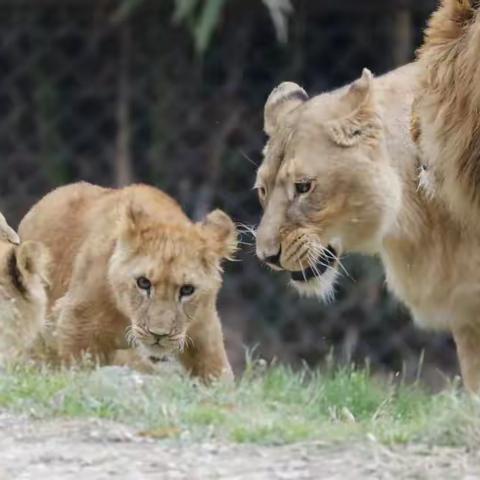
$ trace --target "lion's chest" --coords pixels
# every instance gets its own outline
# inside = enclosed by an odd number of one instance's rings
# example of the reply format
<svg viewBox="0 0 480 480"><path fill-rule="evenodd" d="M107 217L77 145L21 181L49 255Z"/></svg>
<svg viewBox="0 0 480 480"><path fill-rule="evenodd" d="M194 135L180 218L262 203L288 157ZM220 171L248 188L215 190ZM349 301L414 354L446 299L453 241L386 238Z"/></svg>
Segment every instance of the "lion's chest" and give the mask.
<svg viewBox="0 0 480 480"><path fill-rule="evenodd" d="M418 245L395 243L387 246L382 254L385 267L388 285L395 295L409 307L415 321L418 325L426 328L451 330L452 326L463 322L480 321L480 253L479 242L464 238L461 245L445 236L438 235L432 238L428 247Z"/></svg>

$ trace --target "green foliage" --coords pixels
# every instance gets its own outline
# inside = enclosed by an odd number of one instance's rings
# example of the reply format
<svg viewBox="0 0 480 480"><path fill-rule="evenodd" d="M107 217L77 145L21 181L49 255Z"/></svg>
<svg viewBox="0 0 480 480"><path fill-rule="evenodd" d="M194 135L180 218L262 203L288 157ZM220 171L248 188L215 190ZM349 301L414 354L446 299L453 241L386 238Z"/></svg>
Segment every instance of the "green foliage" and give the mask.
<svg viewBox="0 0 480 480"><path fill-rule="evenodd" d="M175 0L175 9L173 17L174 22L186 24L189 28L193 37L195 46L197 53L202 54L206 51L210 44L213 35L221 19L227 0ZM292 8L289 0L263 0L263 4L268 8L279 42L286 42L288 34L287 19L292 12Z"/></svg>
<svg viewBox="0 0 480 480"><path fill-rule="evenodd" d="M146 1L144 0L121 0L118 7L114 13L112 19L114 23L119 23L123 21L129 17L132 13Z"/></svg>
<svg viewBox="0 0 480 480"><path fill-rule="evenodd" d="M326 374L304 370L297 373L286 367L271 367L251 362L245 375L233 386L218 384L208 388L180 375L167 372L163 375L144 376L126 369L112 367L89 371L51 371L28 368L10 368L0 378L0 407L44 418L55 416L107 418L135 426L141 434L157 438L179 437L199 440L207 438L244 443L279 444L313 440L328 442L342 442L370 438L387 444L421 442L439 445L460 446L474 446L480 438L480 401L463 396L455 387L440 395L430 395L416 386L396 385L373 379L368 372L347 368Z"/></svg>
<svg viewBox="0 0 480 480"><path fill-rule="evenodd" d="M174 0L174 6L173 19L174 23L185 25L189 30L194 42L195 49L200 55L205 53L211 42L214 33L220 22L228 0ZM268 9L279 41L286 42L288 34L287 19L292 12L292 8L289 0L263 0L264 6ZM116 23L122 22L135 12L147 0L123 0L119 5L113 16L113 21Z"/></svg>
<svg viewBox="0 0 480 480"><path fill-rule="evenodd" d="M190 31L193 38L196 51L200 54L205 52L209 45L214 32L221 18L222 12L226 4L226 0L175 0L175 9L173 17L173 21L178 24L185 24Z"/></svg>
<svg viewBox="0 0 480 480"><path fill-rule="evenodd" d="M174 22L178 24L183 23L187 25L193 37L196 51L200 54L204 53L208 47L214 32L220 20L222 12L226 4L226 0L175 0L175 9L173 17Z"/></svg>

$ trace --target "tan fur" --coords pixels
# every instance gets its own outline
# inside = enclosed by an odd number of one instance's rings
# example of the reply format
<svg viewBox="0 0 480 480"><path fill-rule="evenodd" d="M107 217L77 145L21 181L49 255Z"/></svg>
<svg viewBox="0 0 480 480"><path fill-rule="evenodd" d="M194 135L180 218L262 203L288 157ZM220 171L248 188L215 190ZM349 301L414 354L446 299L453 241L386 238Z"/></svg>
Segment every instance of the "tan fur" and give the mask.
<svg viewBox="0 0 480 480"><path fill-rule="evenodd" d="M480 35L480 2L472 0L443 0L442 5L432 17L426 31L425 42L419 51L419 82L414 109L417 125L417 140L425 167L424 178L428 191L447 206L465 227L479 229L478 215L480 214L480 68L479 57Z"/></svg>
<svg viewBox="0 0 480 480"><path fill-rule="evenodd" d="M19 244L20 242L19 238L17 234L8 224L5 218L1 212L0 213L0 240L6 241L15 244Z"/></svg>
<svg viewBox="0 0 480 480"><path fill-rule="evenodd" d="M180 360L188 371L205 379L233 375L224 348L222 331L216 308L216 301L221 282L221 262L232 255L236 245L235 227L229 217L220 211L214 211L199 225L189 220L175 201L159 190L145 185L135 185L118 190L107 189L84 183L79 183L60 188L47 195L33 207L20 224L19 232L22 239L40 240L49 246L55 259L53 270L50 303L55 345L64 363L88 353L102 363L113 363L117 349L129 348L129 340L144 357L160 357L166 352L177 352ZM180 298L180 288L189 283L197 288L192 296ZM146 277L153 285L148 291L137 285L138 277Z"/></svg>
<svg viewBox="0 0 480 480"><path fill-rule="evenodd" d="M426 328L451 330L455 336L465 383L473 391L480 387L480 264L479 238L473 231L463 228L444 205L419 188L418 174L421 163L411 136L411 114L419 66L412 64L372 81L368 71L351 86L317 96L296 106L275 119L276 128L271 132L256 182L264 212L257 234L257 253L262 260L281 251L280 266L286 270L298 270L300 264L305 269L320 256L327 245L333 246L339 255L345 251L379 255L383 260L389 287L410 309L417 323ZM338 261L322 275L307 282L292 282L301 293L329 296L338 271L342 271ZM314 186L308 194L296 195L294 184L304 179L310 179Z"/></svg>
<svg viewBox="0 0 480 480"><path fill-rule="evenodd" d="M0 363L6 363L26 359L35 340L44 327L46 318L48 282L48 273L50 258L48 251L43 245L37 242L23 242L18 246L0 239Z"/></svg>

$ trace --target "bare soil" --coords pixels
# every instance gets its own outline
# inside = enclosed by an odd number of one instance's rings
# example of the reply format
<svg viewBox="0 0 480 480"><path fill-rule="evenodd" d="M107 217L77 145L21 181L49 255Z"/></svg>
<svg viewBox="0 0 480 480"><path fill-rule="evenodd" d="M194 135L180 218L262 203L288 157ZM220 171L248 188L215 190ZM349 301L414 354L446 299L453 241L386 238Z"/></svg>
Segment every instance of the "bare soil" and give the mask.
<svg viewBox="0 0 480 480"><path fill-rule="evenodd" d="M195 443L178 440L157 440L140 435L132 429L116 423L93 420L64 420L37 421L4 413L0 415L0 480L71 480L95 480L112 479L139 480L154 479L183 480L236 479L261 480L360 479L480 479L480 452L422 446L389 449L373 441L363 445L335 446L319 443L311 443L277 447L271 446Z"/></svg>

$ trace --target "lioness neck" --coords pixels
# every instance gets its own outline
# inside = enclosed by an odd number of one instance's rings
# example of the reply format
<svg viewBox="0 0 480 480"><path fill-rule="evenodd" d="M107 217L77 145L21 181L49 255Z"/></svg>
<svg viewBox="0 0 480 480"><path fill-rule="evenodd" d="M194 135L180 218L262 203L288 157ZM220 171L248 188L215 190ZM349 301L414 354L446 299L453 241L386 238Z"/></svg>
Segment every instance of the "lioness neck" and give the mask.
<svg viewBox="0 0 480 480"><path fill-rule="evenodd" d="M421 167L417 149L411 136L411 110L416 79L417 64L410 64L377 79L377 96L385 130L385 139L390 160L393 170L400 180L402 195L402 202L396 220L385 234L379 247L379 253L384 264L388 283L391 290L410 307L417 322L430 327L443 328L452 320L452 313L457 310L454 306L455 289L463 283L457 274L462 270L468 272L468 265L463 263L466 256L458 257L456 246L462 241L465 248L469 248L468 235L451 217L443 206L432 199L419 184L419 171Z"/></svg>
<svg viewBox="0 0 480 480"><path fill-rule="evenodd" d="M391 165L399 180L402 188L402 206L395 221L390 229L385 234L382 247L388 247L391 242L406 241L416 243L420 241L426 231L431 229L431 223L444 220L445 215L442 207L433 202L423 189L419 187L419 171L421 167L418 152L412 138L411 129L411 120L412 104L414 97L416 74L418 67L414 62L376 79L376 93L385 131L385 139Z"/></svg>

